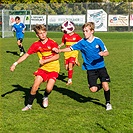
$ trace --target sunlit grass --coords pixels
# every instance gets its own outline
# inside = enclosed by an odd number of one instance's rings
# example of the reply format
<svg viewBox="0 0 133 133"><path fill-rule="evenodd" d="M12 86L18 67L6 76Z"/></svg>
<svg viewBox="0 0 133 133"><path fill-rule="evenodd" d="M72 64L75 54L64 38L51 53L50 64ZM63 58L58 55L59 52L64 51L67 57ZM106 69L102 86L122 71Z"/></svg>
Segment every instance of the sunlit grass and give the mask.
<svg viewBox="0 0 133 133"><path fill-rule="evenodd" d="M9 69L12 63L14 63L19 57L15 54L19 52L15 38L10 38L0 39L0 87L1 87L0 91L1 95L0 102L0 133L7 133L129 133L133 132L132 127L132 57L132 33L95 33L95 35L101 38L105 42L106 46L110 53L109 57L105 57L105 61L107 69L111 78L110 88L111 90L111 102L114 109L110 111L106 111L104 105L105 101L102 89L99 93L91 93L88 88L86 76L86 72L81 69L81 65L80 67L75 66L74 70L73 81L73 85L69 86L66 86L67 77L67 73L64 67L64 58L62 52L60 55L60 62L61 66L60 77L58 78L53 91L52 92L49 97L49 106L47 109L43 109L41 106L42 97L44 92L45 87L45 83L41 85L37 95L37 97L33 104L33 109L26 112L22 112L21 110L24 106L25 100L25 96L27 97L34 80L33 73L38 67L38 59L37 55L32 55L25 61L17 66L16 70L11 73ZM26 51L32 43L37 40L37 39L34 33L26 33L23 45L24 45ZM48 36L57 41L60 45L62 33L49 33ZM80 53L79 60L82 65L82 59Z"/></svg>

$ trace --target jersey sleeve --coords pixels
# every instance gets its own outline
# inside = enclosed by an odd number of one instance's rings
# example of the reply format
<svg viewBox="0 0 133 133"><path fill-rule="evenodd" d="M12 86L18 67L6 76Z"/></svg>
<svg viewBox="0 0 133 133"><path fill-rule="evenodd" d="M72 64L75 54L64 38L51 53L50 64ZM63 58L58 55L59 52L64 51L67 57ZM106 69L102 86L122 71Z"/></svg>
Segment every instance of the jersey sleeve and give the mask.
<svg viewBox="0 0 133 133"><path fill-rule="evenodd" d="M81 41L80 41L76 43L71 46L70 47L71 50L81 50L82 46L82 45Z"/></svg>
<svg viewBox="0 0 133 133"><path fill-rule="evenodd" d="M108 51L104 43L101 39L99 39L97 40L100 47L102 51Z"/></svg>
<svg viewBox="0 0 133 133"><path fill-rule="evenodd" d="M52 39L50 43L52 50L54 48L58 48L58 44L53 40Z"/></svg>
<svg viewBox="0 0 133 133"><path fill-rule="evenodd" d="M37 53L38 51L38 47L37 43L33 43L30 47L27 52L29 54Z"/></svg>
<svg viewBox="0 0 133 133"><path fill-rule="evenodd" d="M26 25L22 23L22 25L23 31L26 27Z"/></svg>

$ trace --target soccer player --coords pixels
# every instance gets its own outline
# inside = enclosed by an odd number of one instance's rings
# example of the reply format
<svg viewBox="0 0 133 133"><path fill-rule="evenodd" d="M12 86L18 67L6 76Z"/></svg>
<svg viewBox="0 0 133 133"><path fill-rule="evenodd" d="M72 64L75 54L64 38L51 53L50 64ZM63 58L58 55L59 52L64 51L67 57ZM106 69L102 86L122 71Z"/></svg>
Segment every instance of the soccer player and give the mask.
<svg viewBox="0 0 133 133"><path fill-rule="evenodd" d="M62 49L54 49L56 53L60 52L64 52L76 50L80 50L82 54L83 61L84 61L82 66L83 70L87 70L87 78L89 86L91 92L96 92L102 88L104 89L104 95L106 102L106 110L111 110L112 108L112 106L110 102L110 90L108 82L110 82L110 78L107 72L107 70L105 66L104 59L104 58L102 57L110 55L105 45L101 39L97 37L94 36L94 30L95 26L93 22L86 22L82 27L83 32L84 36L84 38L80 41L73 45L68 48ZM97 80L100 79L100 84L97 83Z"/></svg>
<svg viewBox="0 0 133 133"><path fill-rule="evenodd" d="M21 110L24 111L31 109L34 98L35 100L36 94L36 93L39 87L42 82L47 82L46 88L44 93L43 102L43 106L45 109L48 105L48 96L51 92L58 76L59 71L60 69L59 58L59 54L58 54L53 51L55 49L53 48L58 48L58 44L53 40L47 37L47 32L46 27L42 24L40 25L36 25L34 29L34 30L36 34L39 39L38 41L33 43L25 54L21 57L14 63L12 65L10 68L11 71L14 71L16 66L16 65L20 63L29 57L29 55L36 53L38 54L40 60L39 61L40 65L41 65L35 73L34 71L35 78L34 83L30 92L27 105Z"/></svg>
<svg viewBox="0 0 133 133"><path fill-rule="evenodd" d="M72 84L73 68L75 64L78 66L81 64L78 62L78 51L76 50L74 51L66 52L64 53L65 61L65 68L68 72L68 81L66 85L70 85ZM78 34L74 32L75 27L74 26L73 22L69 21L64 22L67 23L68 23L72 24L72 28L70 28L74 30L67 32L68 31L64 31L64 34L62 38L62 42L59 46L60 49L64 44L66 47L69 47L75 43L82 39Z"/></svg>
<svg viewBox="0 0 133 133"><path fill-rule="evenodd" d="M26 27L23 23L19 22L21 21L19 16L16 16L15 18L15 22L12 27L12 31L16 32L17 43L20 51L20 56L22 56L25 52L25 51L22 44L24 36L24 32L26 28Z"/></svg>

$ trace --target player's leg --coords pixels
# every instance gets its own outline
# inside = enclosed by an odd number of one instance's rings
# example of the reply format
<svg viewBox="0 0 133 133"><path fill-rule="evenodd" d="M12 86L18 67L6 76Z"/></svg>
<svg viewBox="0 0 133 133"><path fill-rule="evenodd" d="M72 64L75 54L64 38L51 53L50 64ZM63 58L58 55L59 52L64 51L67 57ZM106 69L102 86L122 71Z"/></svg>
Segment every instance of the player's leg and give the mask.
<svg viewBox="0 0 133 133"><path fill-rule="evenodd" d="M72 83L73 72L73 68L75 63L76 58L72 57L70 59L69 57L68 70L68 81L66 85L71 85Z"/></svg>
<svg viewBox="0 0 133 133"><path fill-rule="evenodd" d="M44 93L43 102L43 106L45 109L48 105L48 97L51 92L52 92L54 84L55 84L55 80L53 79L49 79L47 83L47 85Z"/></svg>
<svg viewBox="0 0 133 133"><path fill-rule="evenodd" d="M58 76L58 73L56 72L50 72L52 73L48 73L48 78L47 85L45 90L43 99L43 103L42 103L44 108L46 108L48 105L48 97L49 95L52 91L55 83Z"/></svg>
<svg viewBox="0 0 133 133"><path fill-rule="evenodd" d="M102 86L104 90L104 95L106 102L106 110L111 110L112 109L112 105L110 103L110 90L108 82L110 82L110 78L107 72L106 68L103 68L99 70L100 77L101 83L102 81Z"/></svg>
<svg viewBox="0 0 133 133"><path fill-rule="evenodd" d="M24 48L22 44L23 39L21 38L20 37L17 41L18 46L20 51L20 56L22 56L25 52Z"/></svg>
<svg viewBox="0 0 133 133"><path fill-rule="evenodd" d="M87 75L88 85L90 89L91 92L97 92L100 88L99 84L97 84L98 75L97 70L87 70Z"/></svg>
<svg viewBox="0 0 133 133"><path fill-rule="evenodd" d="M30 94L28 98L27 105L21 110L24 111L31 109L33 102L36 96L36 93L40 85L43 81L43 78L41 76L37 75L35 78L34 83L30 92Z"/></svg>

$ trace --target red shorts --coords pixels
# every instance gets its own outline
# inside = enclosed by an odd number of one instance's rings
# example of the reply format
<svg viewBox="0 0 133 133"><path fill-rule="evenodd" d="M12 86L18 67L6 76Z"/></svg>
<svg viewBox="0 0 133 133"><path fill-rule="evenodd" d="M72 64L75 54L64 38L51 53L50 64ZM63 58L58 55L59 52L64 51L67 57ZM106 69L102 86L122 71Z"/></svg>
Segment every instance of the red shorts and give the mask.
<svg viewBox="0 0 133 133"><path fill-rule="evenodd" d="M75 59L75 57L71 57L67 59L65 59L65 65L69 64L70 63L75 64L76 57Z"/></svg>
<svg viewBox="0 0 133 133"><path fill-rule="evenodd" d="M56 80L58 76L58 72L54 72L53 70L53 72L49 72L41 69L38 69L35 73L34 71L34 75L37 76L38 75L42 77L44 81L44 82L50 80L48 79L52 79L56 81Z"/></svg>

